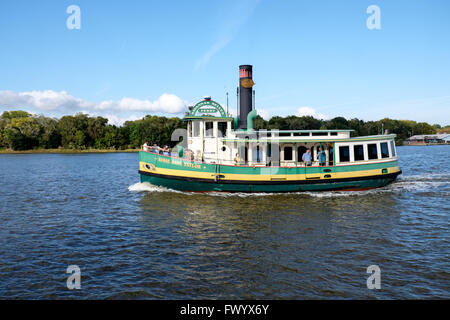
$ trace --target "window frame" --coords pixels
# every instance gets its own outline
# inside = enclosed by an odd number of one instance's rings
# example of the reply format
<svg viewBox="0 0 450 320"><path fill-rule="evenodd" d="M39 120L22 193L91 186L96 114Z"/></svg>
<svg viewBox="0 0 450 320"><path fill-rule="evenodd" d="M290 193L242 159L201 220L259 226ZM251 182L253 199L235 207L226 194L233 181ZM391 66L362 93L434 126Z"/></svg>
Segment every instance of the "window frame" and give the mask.
<svg viewBox="0 0 450 320"><path fill-rule="evenodd" d="M350 154L350 146L348 145L340 145L339 147L338 145L339 151L339 163L350 162L351 159ZM342 158L343 152L341 151L345 149L343 148L347 148L348 156L347 154L348 160L343 160L343 156Z"/></svg>
<svg viewBox="0 0 450 320"><path fill-rule="evenodd" d="M369 143L367 144L368 156L368 160L377 160L379 159L378 154L378 144L376 143ZM375 153L376 157L371 157L371 151L370 146L375 146Z"/></svg>
<svg viewBox="0 0 450 320"><path fill-rule="evenodd" d="M218 121L217 123L218 133L222 134L221 138L222 137L225 137L227 133L228 127L228 122L226 121ZM223 127L224 131L222 131L220 127L221 127L221 125L225 126Z"/></svg>
<svg viewBox="0 0 450 320"><path fill-rule="evenodd" d="M294 160L293 151L294 150L293 146L289 145L288 146L284 146L283 149L283 161L292 161ZM290 148L290 152L286 153L286 148ZM286 155L289 154L290 159L288 159L287 160Z"/></svg>
<svg viewBox="0 0 450 320"><path fill-rule="evenodd" d="M395 144L394 140L391 140L390 143L391 151L390 155L391 153L391 157L396 157L396 153Z"/></svg>
<svg viewBox="0 0 450 320"><path fill-rule="evenodd" d="M214 122L212 121L205 121L204 124L205 137L207 138L211 138L215 137L214 132ZM208 128L209 123L211 126L211 128Z"/></svg>
<svg viewBox="0 0 450 320"><path fill-rule="evenodd" d="M380 149L381 157L382 159L389 158L389 149L388 142L381 142L380 145ZM384 151L387 151L384 153L383 154L383 145L385 145L385 149Z"/></svg>
<svg viewBox="0 0 450 320"><path fill-rule="evenodd" d="M192 121L193 126L192 133L192 137L200 137L201 135L201 122L197 120L193 120L195 121Z"/></svg>
<svg viewBox="0 0 450 320"><path fill-rule="evenodd" d="M354 144L353 147L354 157L354 161L365 161L366 157L365 159L365 151L364 144ZM356 148L359 147L360 147L362 151L362 159L357 159L358 153L356 152Z"/></svg>

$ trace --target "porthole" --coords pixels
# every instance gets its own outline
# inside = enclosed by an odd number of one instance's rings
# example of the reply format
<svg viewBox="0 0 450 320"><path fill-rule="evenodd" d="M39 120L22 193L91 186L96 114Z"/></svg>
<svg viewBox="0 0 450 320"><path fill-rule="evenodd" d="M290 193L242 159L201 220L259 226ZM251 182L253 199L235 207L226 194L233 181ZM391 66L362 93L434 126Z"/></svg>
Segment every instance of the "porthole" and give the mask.
<svg viewBox="0 0 450 320"><path fill-rule="evenodd" d="M226 146L224 146L220 149L224 152L226 151Z"/></svg>

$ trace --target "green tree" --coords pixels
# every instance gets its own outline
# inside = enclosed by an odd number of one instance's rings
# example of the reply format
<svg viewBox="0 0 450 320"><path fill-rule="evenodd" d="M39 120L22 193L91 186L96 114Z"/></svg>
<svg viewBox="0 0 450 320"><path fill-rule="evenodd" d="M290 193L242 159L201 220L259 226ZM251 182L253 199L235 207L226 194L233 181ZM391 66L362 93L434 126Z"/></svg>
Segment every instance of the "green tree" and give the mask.
<svg viewBox="0 0 450 320"><path fill-rule="evenodd" d="M39 144L38 142L40 148L48 149L57 148L61 145L61 136L58 130L58 120L56 119L49 118L42 116L36 117L36 119L42 129L38 138Z"/></svg>
<svg viewBox="0 0 450 320"><path fill-rule="evenodd" d="M17 110L19 111L4 111L1 116L1 118L6 119L21 118L27 117L31 117L32 115L29 113L25 111Z"/></svg>
<svg viewBox="0 0 450 320"><path fill-rule="evenodd" d="M98 141L104 136L105 132L106 125L108 121L108 119L101 117L90 117L88 118L87 119L87 125L86 129L87 135L87 139L86 144L90 147L95 146L97 141Z"/></svg>
<svg viewBox="0 0 450 320"><path fill-rule="evenodd" d="M267 129L268 124L267 123L261 116L257 115L256 119L254 121L254 129L256 130Z"/></svg>
<svg viewBox="0 0 450 320"><path fill-rule="evenodd" d="M86 136L83 131L79 130L77 130L74 136L73 141L74 146L78 149L86 149L86 143L85 145L86 137Z"/></svg>
<svg viewBox="0 0 450 320"><path fill-rule="evenodd" d="M171 135L176 128L186 128L186 122L176 117L171 118L148 115L139 120L126 122L120 127L109 125L107 119L102 117L93 117L80 113L73 116L64 116L60 119L55 119L42 116L35 116L25 111L4 111L0 117L0 148L11 148L15 150L22 150L36 148L56 148L60 147L84 149L94 147L100 149L123 149L140 147L146 139L151 143L156 143L161 146L166 145L173 147L177 142L171 140ZM327 121L316 119L311 116L291 116L286 117L276 116L267 121L259 116L256 117L254 124L255 129L303 130L328 129L353 129L353 136L370 135L379 135L383 128L397 135L397 143L400 144L405 139L412 135L450 131L450 126L431 125L425 122L419 122L408 120L397 120L386 118L376 121L364 121L356 118L348 120L343 117L336 117Z"/></svg>
<svg viewBox="0 0 450 320"><path fill-rule="evenodd" d="M60 119L58 123L58 130L61 136L61 143L64 148L86 148L87 146L86 142L88 142L85 132L87 132L88 122L88 115L80 113L73 116L65 116Z"/></svg>
<svg viewBox="0 0 450 320"><path fill-rule="evenodd" d="M286 130L288 129L288 125L285 118L278 116L273 116L268 122L268 128L266 129L271 129Z"/></svg>
<svg viewBox="0 0 450 320"><path fill-rule="evenodd" d="M41 127L35 118L31 117L20 117L18 118L10 118L10 122L6 128L6 135L9 147L15 150L23 150L32 149L38 146L38 137L41 131Z"/></svg>
<svg viewBox="0 0 450 320"><path fill-rule="evenodd" d="M349 122L343 117L336 117L326 122L325 125L327 129L334 129L338 130L343 129L350 129L349 124Z"/></svg>
<svg viewBox="0 0 450 320"><path fill-rule="evenodd" d="M8 142L6 131L7 125L9 124L9 120L2 117L0 117L0 147L1 149L9 147Z"/></svg>

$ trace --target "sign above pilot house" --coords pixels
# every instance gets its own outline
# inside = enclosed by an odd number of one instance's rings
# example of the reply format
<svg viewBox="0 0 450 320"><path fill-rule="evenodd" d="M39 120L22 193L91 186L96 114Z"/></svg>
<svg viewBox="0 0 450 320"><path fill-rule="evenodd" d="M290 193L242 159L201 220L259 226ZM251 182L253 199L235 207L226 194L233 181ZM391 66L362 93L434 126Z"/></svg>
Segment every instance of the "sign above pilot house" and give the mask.
<svg viewBox="0 0 450 320"><path fill-rule="evenodd" d="M226 113L220 104L212 100L203 100L195 105L189 115L198 117L199 116L210 116L223 117L227 117Z"/></svg>

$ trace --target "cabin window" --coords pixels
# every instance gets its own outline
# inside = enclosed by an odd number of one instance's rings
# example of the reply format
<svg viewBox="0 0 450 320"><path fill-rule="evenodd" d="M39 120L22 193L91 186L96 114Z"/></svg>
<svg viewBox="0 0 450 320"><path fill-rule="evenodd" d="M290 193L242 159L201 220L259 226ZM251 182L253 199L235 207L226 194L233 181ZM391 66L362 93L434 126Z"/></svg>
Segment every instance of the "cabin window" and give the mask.
<svg viewBox="0 0 450 320"><path fill-rule="evenodd" d="M387 142L384 142L380 144L381 148L381 154L382 158L388 158L389 156L388 146Z"/></svg>
<svg viewBox="0 0 450 320"><path fill-rule="evenodd" d="M227 122L218 122L218 129L220 137L224 137L226 136L227 126Z"/></svg>
<svg viewBox="0 0 450 320"><path fill-rule="evenodd" d="M339 149L339 156L340 162L348 162L350 161L350 157L349 146L340 146Z"/></svg>
<svg viewBox="0 0 450 320"><path fill-rule="evenodd" d="M330 132L330 136L336 136L339 134L336 132Z"/></svg>
<svg viewBox="0 0 450 320"><path fill-rule="evenodd" d="M328 147L329 153L329 165L333 165L334 159L334 154L333 156L334 149L332 145Z"/></svg>
<svg viewBox="0 0 450 320"><path fill-rule="evenodd" d="M259 155L260 151L260 147L258 146L256 146L256 149L253 155L253 161L260 162L260 158Z"/></svg>
<svg viewBox="0 0 450 320"><path fill-rule="evenodd" d="M354 160L357 161L363 161L364 159L364 150L363 145L354 145Z"/></svg>
<svg viewBox="0 0 450 320"><path fill-rule="evenodd" d="M308 136L310 135L309 132L296 132L292 134L295 136Z"/></svg>
<svg viewBox="0 0 450 320"><path fill-rule="evenodd" d="M269 166L270 165L278 166L279 165L280 157L280 149L281 147L277 145L279 144L274 143L272 148L272 143L269 143L268 145L267 154L268 160L270 156ZM276 150L278 149L278 154L276 154Z"/></svg>
<svg viewBox="0 0 450 320"><path fill-rule="evenodd" d="M213 122L205 122L205 136L208 137L212 137L214 136L213 129Z"/></svg>
<svg viewBox="0 0 450 320"><path fill-rule="evenodd" d="M191 137L192 137L192 121L189 121L188 124L188 136Z"/></svg>
<svg viewBox="0 0 450 320"><path fill-rule="evenodd" d="M378 159L378 157L377 144L368 144L368 158L369 160Z"/></svg>
<svg viewBox="0 0 450 320"><path fill-rule="evenodd" d="M253 161L255 161L259 163L260 161L261 163L262 157L262 149L259 145L257 146L256 147L255 152L253 154Z"/></svg>
<svg viewBox="0 0 450 320"><path fill-rule="evenodd" d="M284 147L284 159L285 161L289 161L293 160L292 154L293 152L292 153L293 148L289 146L285 146L287 147Z"/></svg>
<svg viewBox="0 0 450 320"><path fill-rule="evenodd" d="M312 132L312 136L324 136L325 134L321 132Z"/></svg>
<svg viewBox="0 0 450 320"><path fill-rule="evenodd" d="M249 149L248 151L248 146L245 146L244 151L244 160L246 164L248 161L248 153Z"/></svg>
<svg viewBox="0 0 450 320"><path fill-rule="evenodd" d="M393 140L391 140L390 143L391 147L391 151L392 157L395 157L396 156L395 145Z"/></svg>
<svg viewBox="0 0 450 320"><path fill-rule="evenodd" d="M200 122L198 121L194 121L192 122L193 126L193 135L191 136L195 137L199 137L200 135Z"/></svg>

